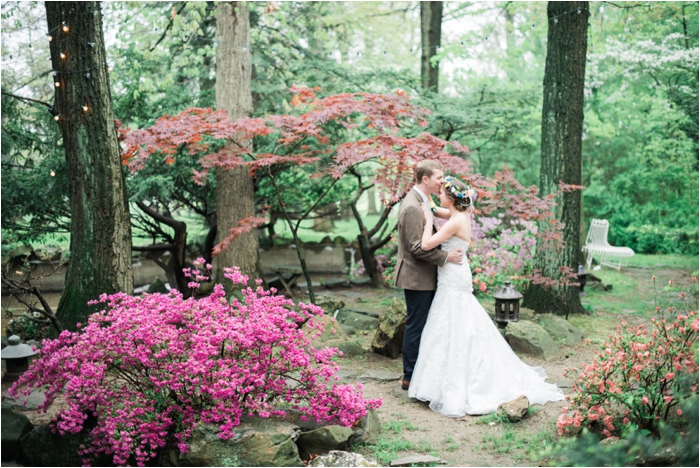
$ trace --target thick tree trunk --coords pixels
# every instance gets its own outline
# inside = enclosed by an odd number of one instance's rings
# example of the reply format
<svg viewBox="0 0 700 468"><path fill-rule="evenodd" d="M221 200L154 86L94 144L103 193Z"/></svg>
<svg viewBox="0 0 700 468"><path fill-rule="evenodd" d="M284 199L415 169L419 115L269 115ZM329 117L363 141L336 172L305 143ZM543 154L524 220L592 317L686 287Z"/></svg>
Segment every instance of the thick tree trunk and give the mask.
<svg viewBox="0 0 700 468"><path fill-rule="evenodd" d="M131 239L130 220L113 111L104 43L100 2L45 2L48 29L52 39L50 45L52 66L56 73L53 79L59 86L55 88L55 114L61 129L66 156L71 210L71 226L70 259L63 291L56 314L66 329L75 331L77 322L86 322L89 314L100 309L87 306L88 301L98 298L101 293L133 292L133 275L131 263Z"/></svg>
<svg viewBox="0 0 700 468"><path fill-rule="evenodd" d="M421 43L422 47L421 62L421 81L423 89L431 89L438 92L439 64L431 65L431 58L436 54L437 50L441 43L441 30L443 2L439 1L424 1L420 2L421 22Z"/></svg>
<svg viewBox="0 0 700 468"><path fill-rule="evenodd" d="M558 191L558 182L580 185L582 177L581 142L583 122L583 97L586 57L589 2L548 2L548 40L543 95L540 187L541 197ZM580 251L580 235L581 191L571 191L558 196L556 211L557 219L563 224L564 250L560 251L538 249L535 259L535 267L548 277L559 278L560 266L567 266L575 272L578 268ZM532 284L526 293L523 305L538 312L552 312L566 315L583 311L576 286L549 288Z"/></svg>
<svg viewBox="0 0 700 468"><path fill-rule="evenodd" d="M217 60L216 107L226 111L232 120L252 115L250 30L249 23L249 11L247 2L228 2L219 4L216 18ZM230 229L238 224L238 220L255 213L254 198L254 184L246 168L241 167L227 170L216 168L216 196L218 236L219 241L228 235ZM257 230L253 229L235 239L226 250L216 257L216 268L215 277L220 283L223 279L223 267L237 266L252 279L259 276L259 246Z"/></svg>

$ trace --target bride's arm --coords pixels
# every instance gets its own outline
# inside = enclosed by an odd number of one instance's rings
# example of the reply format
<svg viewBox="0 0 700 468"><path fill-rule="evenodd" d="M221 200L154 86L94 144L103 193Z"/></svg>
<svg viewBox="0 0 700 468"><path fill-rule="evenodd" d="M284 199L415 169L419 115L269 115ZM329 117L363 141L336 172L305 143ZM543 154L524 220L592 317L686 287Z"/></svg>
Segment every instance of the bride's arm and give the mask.
<svg viewBox="0 0 700 468"><path fill-rule="evenodd" d="M441 244L450 237L455 234L458 226L456 222L448 221L434 236L432 233L432 215L429 209L423 204L423 210L426 221L423 232L421 245L421 249L425 251L431 250Z"/></svg>
<svg viewBox="0 0 700 468"><path fill-rule="evenodd" d="M449 219L450 215L449 209L438 207L437 206L433 215L442 219Z"/></svg>

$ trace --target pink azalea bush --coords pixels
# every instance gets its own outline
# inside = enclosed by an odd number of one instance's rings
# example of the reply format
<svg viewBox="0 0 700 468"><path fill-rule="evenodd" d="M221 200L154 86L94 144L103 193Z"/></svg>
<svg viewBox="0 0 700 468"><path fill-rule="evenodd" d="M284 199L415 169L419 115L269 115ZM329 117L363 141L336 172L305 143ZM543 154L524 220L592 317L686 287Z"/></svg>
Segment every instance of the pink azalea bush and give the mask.
<svg viewBox="0 0 700 468"><path fill-rule="evenodd" d="M669 415L682 415L679 403L691 393L697 393L698 387L697 375L698 365L696 358L698 337L698 315L695 310L668 318L652 319L653 329L649 332L644 325L629 327L623 322L618 326L617 333L610 336L610 342L602 344L602 350L590 364L584 364L581 369L565 369L565 375L578 375L572 387L573 396L569 397L571 405L563 407L557 422L558 431L560 435L584 426L601 432L606 437L621 434L627 430L636 428L658 434L660 422L667 419Z"/></svg>
<svg viewBox="0 0 700 468"><path fill-rule="evenodd" d="M223 287L217 284L209 297L184 299L180 293L152 294L136 297L121 293L101 296L95 303L105 303L105 310L91 316L87 325L75 333L64 331L56 340L44 340L40 357L9 391L11 395L29 394L34 388L45 388L46 402L38 409L45 412L60 394L66 398L67 409L61 411L52 423L52 428L62 434L88 432L90 441L80 448L85 464L102 454L113 456L114 464L123 465L135 462L141 466L170 442L176 442L180 451L187 452L192 429L199 422L218 424L222 440L231 438L243 415L266 417L286 415L284 409L298 410L304 418L350 426L362 418L369 408L379 408L381 400L363 399L361 385L329 385L338 369L330 359L339 352L334 348L317 350L309 346L310 340L300 327L307 320L313 336L322 333L323 324L313 319L323 315L323 310L311 304L296 304L273 291L263 291L258 282L257 289L247 288L242 291L245 300L228 302ZM226 277L243 286L249 279L236 268L226 270ZM197 270L185 272L196 282L208 279ZM89 415L97 423L88 425Z"/></svg>

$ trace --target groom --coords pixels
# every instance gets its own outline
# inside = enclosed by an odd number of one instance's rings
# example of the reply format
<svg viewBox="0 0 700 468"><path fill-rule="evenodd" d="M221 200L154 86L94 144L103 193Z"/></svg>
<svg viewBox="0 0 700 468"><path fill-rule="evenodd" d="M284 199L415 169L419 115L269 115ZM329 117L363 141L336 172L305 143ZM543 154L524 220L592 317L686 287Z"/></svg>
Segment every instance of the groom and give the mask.
<svg viewBox="0 0 700 468"><path fill-rule="evenodd" d="M403 200L399 214L398 227L399 240L397 262L395 269L395 286L404 289L407 311L407 315L402 352L403 356L403 372L402 389L408 389L418 354L421 336L437 286L437 267L449 262L462 264L462 249L454 249L448 253L438 248L427 251L422 250L421 242L425 221L421 205L426 204L430 206L430 194L439 192L444 179L443 168L439 162L431 160L423 160L415 166L415 184ZM437 230L434 225L433 232Z"/></svg>

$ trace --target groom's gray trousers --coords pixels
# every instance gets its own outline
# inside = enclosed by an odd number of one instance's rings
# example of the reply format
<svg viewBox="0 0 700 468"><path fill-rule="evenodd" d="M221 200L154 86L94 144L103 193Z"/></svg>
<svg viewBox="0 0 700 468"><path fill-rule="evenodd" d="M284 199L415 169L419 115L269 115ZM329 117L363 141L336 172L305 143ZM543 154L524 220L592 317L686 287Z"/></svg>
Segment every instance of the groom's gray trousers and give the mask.
<svg viewBox="0 0 700 468"><path fill-rule="evenodd" d="M436 290L430 291L420 291L404 289L407 311L407 316L402 350L403 358L404 379L411 380L412 375L418 356L421 337Z"/></svg>

